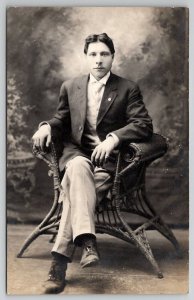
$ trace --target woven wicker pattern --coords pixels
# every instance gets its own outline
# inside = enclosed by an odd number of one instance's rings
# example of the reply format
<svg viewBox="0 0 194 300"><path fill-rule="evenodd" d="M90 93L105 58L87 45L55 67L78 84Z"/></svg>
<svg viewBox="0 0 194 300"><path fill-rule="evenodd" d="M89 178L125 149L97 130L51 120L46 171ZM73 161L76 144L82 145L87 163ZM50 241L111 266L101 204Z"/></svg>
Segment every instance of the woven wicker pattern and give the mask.
<svg viewBox="0 0 194 300"><path fill-rule="evenodd" d="M151 204L146 194L145 181L146 170L150 163L156 159L164 155L167 150L167 146L165 138L155 133L150 141L143 143L132 143L119 152L111 192L112 196L111 200L104 199L96 209L96 229L97 233L105 233L116 237L126 241L136 246L148 260L159 278L164 277L154 257L146 235L146 230L151 228L157 230L173 244L179 256L182 255L179 244L171 230L163 221ZM60 190L60 175L58 167L58 158L56 152L56 147L53 142L48 152L43 152L36 148L32 149L35 156L45 161L49 167L49 175L53 176L54 198L53 204L50 211L41 223L31 234L24 243L18 255L20 258L28 246L41 234L52 234L51 242L55 239L60 221L62 207L58 202ZM129 219L133 214L140 216L140 222L137 224L130 224Z"/></svg>

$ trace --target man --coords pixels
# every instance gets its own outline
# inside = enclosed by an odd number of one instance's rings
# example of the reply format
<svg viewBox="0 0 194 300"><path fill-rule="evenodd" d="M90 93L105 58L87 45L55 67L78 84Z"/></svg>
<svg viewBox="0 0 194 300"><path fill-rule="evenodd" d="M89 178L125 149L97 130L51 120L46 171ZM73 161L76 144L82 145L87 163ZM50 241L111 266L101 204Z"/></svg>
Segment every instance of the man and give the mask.
<svg viewBox="0 0 194 300"><path fill-rule="evenodd" d="M99 257L96 244L95 225L94 217L96 202L101 200L111 185L111 175L114 170L114 160L117 149L126 142L138 141L149 138L152 134L152 122L143 103L139 87L134 83L110 72L114 58L115 49L112 40L105 32L98 35L94 34L86 37L84 51L90 74L64 82L60 91L59 102L56 113L50 121L42 122L33 137L34 144L39 147L49 146L53 132L65 129L64 140L64 150L59 162L60 171L65 170L64 176L61 183L63 188L58 201L63 201L63 210L58 233L52 252L53 259L49 273L49 277L45 285L45 293L59 293L65 288L65 274L68 264L71 260L71 242L82 247L82 257L80 263L83 268L94 265L99 262Z"/></svg>

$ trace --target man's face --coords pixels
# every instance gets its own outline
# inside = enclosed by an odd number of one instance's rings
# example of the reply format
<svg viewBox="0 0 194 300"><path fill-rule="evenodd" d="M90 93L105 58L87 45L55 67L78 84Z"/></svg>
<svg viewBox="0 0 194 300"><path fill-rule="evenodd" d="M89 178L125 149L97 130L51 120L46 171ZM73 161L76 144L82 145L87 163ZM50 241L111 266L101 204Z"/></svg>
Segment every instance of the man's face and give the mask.
<svg viewBox="0 0 194 300"><path fill-rule="evenodd" d="M113 58L114 60L114 55L111 54L110 50L107 45L102 42L94 42L89 44L88 50L86 56L86 58L90 73L98 80L99 80L105 76L110 70L112 66Z"/></svg>

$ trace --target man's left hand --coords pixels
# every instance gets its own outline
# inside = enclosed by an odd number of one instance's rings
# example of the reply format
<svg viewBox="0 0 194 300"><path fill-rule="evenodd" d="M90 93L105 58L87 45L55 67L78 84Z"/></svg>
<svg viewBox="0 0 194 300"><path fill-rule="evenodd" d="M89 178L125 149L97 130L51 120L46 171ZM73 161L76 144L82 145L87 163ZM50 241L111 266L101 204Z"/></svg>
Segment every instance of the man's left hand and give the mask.
<svg viewBox="0 0 194 300"><path fill-rule="evenodd" d="M111 136L109 136L102 142L97 146L95 148L91 156L91 160L94 165L100 167L104 166L103 165L107 160L111 152L114 150L115 146L115 142L113 137Z"/></svg>

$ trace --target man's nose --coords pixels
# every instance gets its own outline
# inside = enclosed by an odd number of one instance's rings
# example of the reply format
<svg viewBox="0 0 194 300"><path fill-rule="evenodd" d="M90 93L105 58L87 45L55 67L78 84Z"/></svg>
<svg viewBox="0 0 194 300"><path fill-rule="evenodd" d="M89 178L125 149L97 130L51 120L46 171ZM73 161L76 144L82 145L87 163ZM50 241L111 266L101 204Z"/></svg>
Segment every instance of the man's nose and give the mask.
<svg viewBox="0 0 194 300"><path fill-rule="evenodd" d="M102 57L100 55L96 57L96 64L101 64L102 62Z"/></svg>

